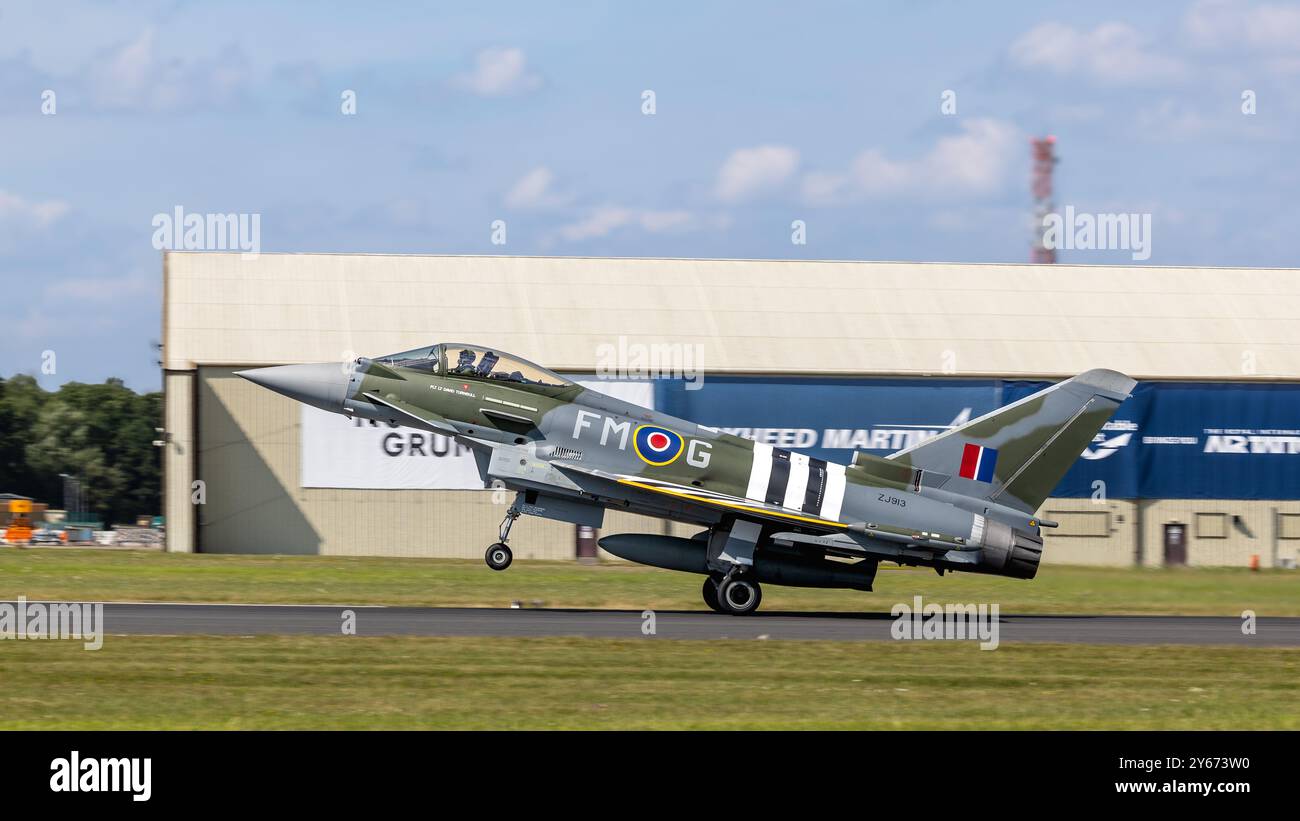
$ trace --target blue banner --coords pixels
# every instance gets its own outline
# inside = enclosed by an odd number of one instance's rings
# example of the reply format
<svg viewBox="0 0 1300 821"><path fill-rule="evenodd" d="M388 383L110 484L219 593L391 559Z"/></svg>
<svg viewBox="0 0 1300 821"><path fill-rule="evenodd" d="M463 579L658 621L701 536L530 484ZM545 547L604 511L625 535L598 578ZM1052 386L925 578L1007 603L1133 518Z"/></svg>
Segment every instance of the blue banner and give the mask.
<svg viewBox="0 0 1300 821"><path fill-rule="evenodd" d="M685 390L685 383L668 380L656 381L656 409L673 415L782 448L798 450L826 460L848 461L856 448L884 456L1000 407L999 384L991 380L883 380L785 377L706 377L700 390Z"/></svg>
<svg viewBox="0 0 1300 821"><path fill-rule="evenodd" d="M1300 385L1292 384L1141 382L1061 481L1053 496L1086 497L1102 491L1110 498L1300 499ZM967 379L845 379L825 377L705 377L701 390L686 390L686 383L662 379L655 383L656 408L669 414L777 446L847 463L857 448L882 457L1049 386L1050 382Z"/></svg>
<svg viewBox="0 0 1300 821"><path fill-rule="evenodd" d="M1139 456L1142 496L1148 498L1205 498L1300 499L1300 386L1285 384L1153 383L1138 386L1147 399Z"/></svg>

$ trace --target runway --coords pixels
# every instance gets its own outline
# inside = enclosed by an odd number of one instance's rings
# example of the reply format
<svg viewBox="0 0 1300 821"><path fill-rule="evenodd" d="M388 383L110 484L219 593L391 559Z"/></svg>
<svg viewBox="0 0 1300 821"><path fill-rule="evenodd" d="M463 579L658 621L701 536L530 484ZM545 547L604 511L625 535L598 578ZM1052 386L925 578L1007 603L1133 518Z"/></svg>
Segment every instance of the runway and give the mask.
<svg viewBox="0 0 1300 821"><path fill-rule="evenodd" d="M747 617L724 616L704 611L656 611L652 617L638 610L608 610L517 609L152 603L108 603L103 606L103 631L109 635L342 635L350 621L357 635L525 637L559 636L628 639L749 640L760 639L785 640L889 641L894 620L888 613L761 612ZM1300 618L1258 618L1255 635L1242 634L1242 619L1231 617L1069 615L1000 615L997 623L999 642L1052 642L1106 644L1219 644L1249 646L1300 646Z"/></svg>

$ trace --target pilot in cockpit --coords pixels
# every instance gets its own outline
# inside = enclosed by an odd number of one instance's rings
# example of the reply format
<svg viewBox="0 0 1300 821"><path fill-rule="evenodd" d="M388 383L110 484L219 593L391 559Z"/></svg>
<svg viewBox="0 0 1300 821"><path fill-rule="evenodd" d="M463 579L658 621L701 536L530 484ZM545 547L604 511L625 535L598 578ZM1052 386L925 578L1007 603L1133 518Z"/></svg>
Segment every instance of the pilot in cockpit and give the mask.
<svg viewBox="0 0 1300 821"><path fill-rule="evenodd" d="M504 355L492 350L472 347L459 349L449 347L446 351L448 359L448 374L529 385L559 387L567 384L562 378L529 365L509 355ZM452 352L456 355L452 361Z"/></svg>
<svg viewBox="0 0 1300 821"><path fill-rule="evenodd" d="M451 369L451 373L456 374L463 374L468 375L473 374L477 371L474 366L475 358L475 352L468 349L463 349L459 352L457 364Z"/></svg>

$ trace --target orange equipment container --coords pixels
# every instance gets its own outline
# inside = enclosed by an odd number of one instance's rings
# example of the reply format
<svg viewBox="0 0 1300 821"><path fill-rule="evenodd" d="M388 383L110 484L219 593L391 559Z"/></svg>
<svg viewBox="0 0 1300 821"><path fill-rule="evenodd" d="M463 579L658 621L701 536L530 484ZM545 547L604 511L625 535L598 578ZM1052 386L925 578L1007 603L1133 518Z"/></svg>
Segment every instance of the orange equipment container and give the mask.
<svg viewBox="0 0 1300 821"><path fill-rule="evenodd" d="M28 500L15 499L10 501L9 510L12 515L5 534L5 540L11 544L24 544L30 541L32 534L31 521L32 503Z"/></svg>

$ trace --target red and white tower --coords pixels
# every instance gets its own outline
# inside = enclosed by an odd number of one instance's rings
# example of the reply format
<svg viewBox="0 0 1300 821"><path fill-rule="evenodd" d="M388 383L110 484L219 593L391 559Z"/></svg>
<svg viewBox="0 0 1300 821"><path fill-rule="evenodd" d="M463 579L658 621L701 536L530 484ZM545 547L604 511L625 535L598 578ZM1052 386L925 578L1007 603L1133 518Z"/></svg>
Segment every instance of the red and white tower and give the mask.
<svg viewBox="0 0 1300 821"><path fill-rule="evenodd" d="M1032 161L1031 191L1034 199L1033 226L1033 241L1031 249L1031 263L1052 264L1056 262L1056 249L1044 247L1044 218L1054 211L1053 190L1053 168L1058 160L1055 154L1055 137L1050 135L1045 137L1031 139Z"/></svg>

